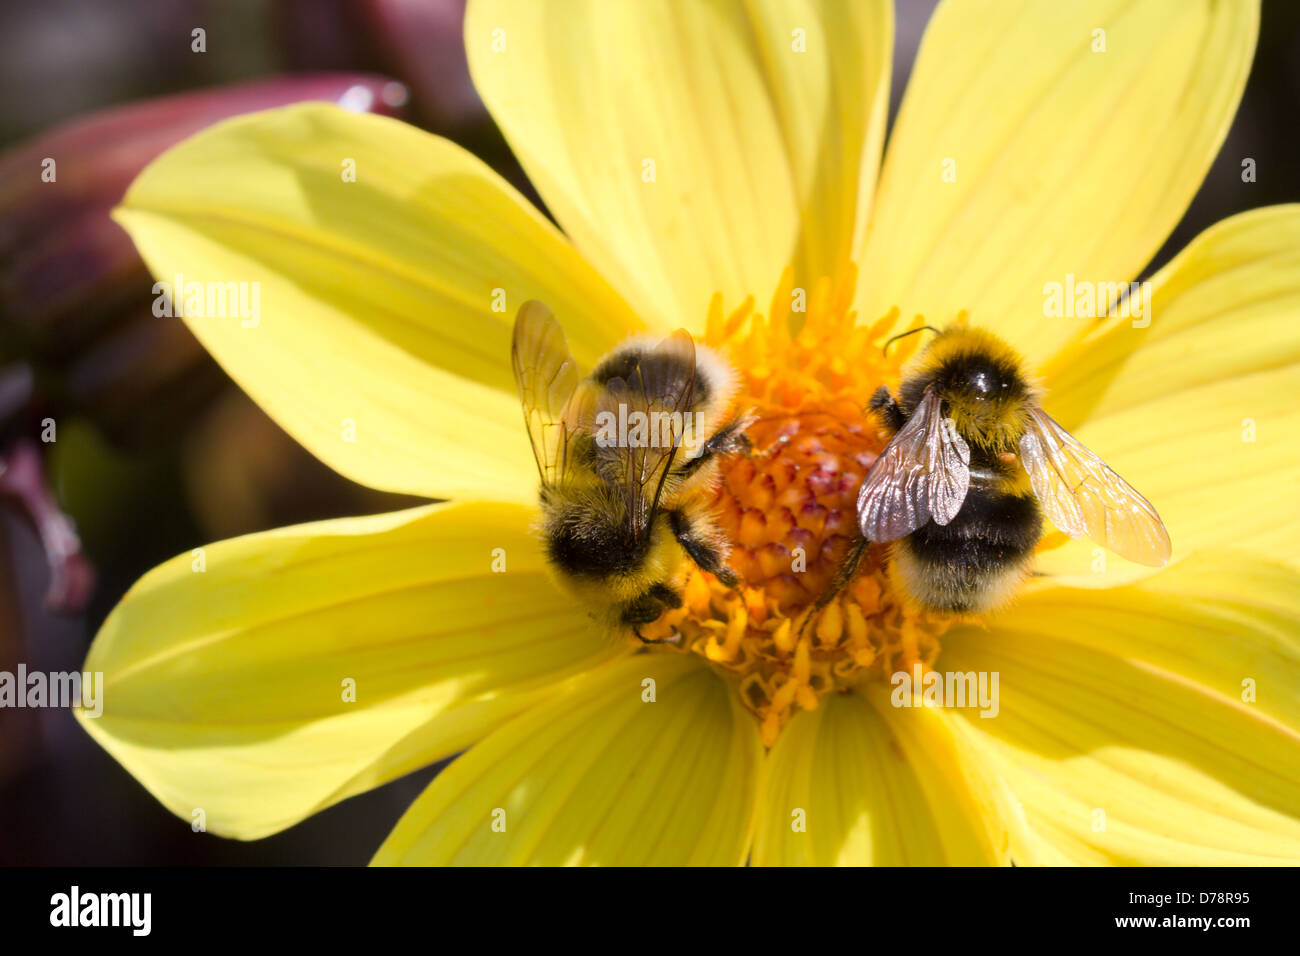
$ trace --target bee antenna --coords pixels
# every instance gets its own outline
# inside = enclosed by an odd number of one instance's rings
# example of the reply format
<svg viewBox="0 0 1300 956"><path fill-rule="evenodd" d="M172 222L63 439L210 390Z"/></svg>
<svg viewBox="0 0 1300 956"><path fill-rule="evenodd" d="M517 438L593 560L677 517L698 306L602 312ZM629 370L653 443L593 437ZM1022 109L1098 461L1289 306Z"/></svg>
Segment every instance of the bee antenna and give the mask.
<svg viewBox="0 0 1300 956"><path fill-rule="evenodd" d="M889 346L895 341L902 338L927 330L940 334L940 330L928 325L924 325L914 329L895 335L888 339L882 348L882 355L887 353Z"/></svg>

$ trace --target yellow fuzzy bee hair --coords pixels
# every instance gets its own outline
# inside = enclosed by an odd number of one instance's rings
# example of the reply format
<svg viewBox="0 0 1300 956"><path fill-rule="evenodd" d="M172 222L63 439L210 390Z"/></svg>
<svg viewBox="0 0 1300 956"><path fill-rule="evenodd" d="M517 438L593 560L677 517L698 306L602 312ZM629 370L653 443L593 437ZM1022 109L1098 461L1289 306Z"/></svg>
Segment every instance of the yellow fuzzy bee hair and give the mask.
<svg viewBox="0 0 1300 956"><path fill-rule="evenodd" d="M956 325L940 333L908 363L903 372L902 394L905 405L913 406L926 386L934 384L944 402L947 415L968 441L996 451L1013 451L1023 433L1023 416L1028 405L1038 403L1042 389L1026 374L1023 360L1018 353L995 336L983 330ZM995 394L976 397L961 386L985 370L1006 384Z"/></svg>

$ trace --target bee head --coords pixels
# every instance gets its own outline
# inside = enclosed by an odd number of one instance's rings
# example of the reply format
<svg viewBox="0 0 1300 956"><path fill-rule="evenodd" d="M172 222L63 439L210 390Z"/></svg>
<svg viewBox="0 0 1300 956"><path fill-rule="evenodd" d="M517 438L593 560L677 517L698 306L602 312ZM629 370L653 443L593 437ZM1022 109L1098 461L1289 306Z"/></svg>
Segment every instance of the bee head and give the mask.
<svg viewBox="0 0 1300 956"><path fill-rule="evenodd" d="M1000 448L1014 444L1018 438L1020 410L1033 395L1033 388L1023 372L1021 359L1002 342L983 330L958 326L940 333L918 354L904 383L903 394L909 407L914 407L926 388L933 386L942 400L944 415L953 419L960 432L969 440L984 446Z"/></svg>
<svg viewBox="0 0 1300 956"><path fill-rule="evenodd" d="M941 392L952 400L967 403L997 402L1023 396L1023 390L1020 378L1015 368L1007 366L992 358L982 355L968 355L958 357L943 369L939 383Z"/></svg>

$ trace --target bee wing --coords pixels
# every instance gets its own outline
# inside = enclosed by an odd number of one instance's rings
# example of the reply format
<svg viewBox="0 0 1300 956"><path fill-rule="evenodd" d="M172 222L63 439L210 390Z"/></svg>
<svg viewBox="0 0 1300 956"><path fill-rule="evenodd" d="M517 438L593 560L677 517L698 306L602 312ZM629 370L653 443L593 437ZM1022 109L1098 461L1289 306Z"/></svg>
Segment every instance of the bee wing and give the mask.
<svg viewBox="0 0 1300 956"><path fill-rule="evenodd" d="M857 513L861 532L868 541L887 542L904 537L930 521L945 526L956 516L967 494L970 478L968 445L948 420L941 416L941 402L933 388L928 388L908 420L870 468L859 491Z"/></svg>
<svg viewBox="0 0 1300 956"><path fill-rule="evenodd" d="M512 365L533 452L543 484L549 486L557 484L567 468L567 455L571 426L565 421L565 410L579 383L579 374L560 325L546 306L538 301L531 300L521 305L515 321L512 349Z"/></svg>
<svg viewBox="0 0 1300 956"><path fill-rule="evenodd" d="M1045 412L1033 406L1027 417L1026 429L1020 443L1021 458L1035 494L1054 526L1073 537L1088 537L1129 560L1152 567L1167 563L1171 553L1170 537L1154 506Z"/></svg>
<svg viewBox="0 0 1300 956"><path fill-rule="evenodd" d="M637 534L648 528L675 457L684 439L685 426L692 407L696 377L696 357L694 341L686 330L678 330L652 350L643 355L627 377L611 379L597 403L598 414L609 413L615 420L629 423L627 434L611 445L598 443L597 453L605 476L626 491L628 516L633 532ZM643 422L641 432L631 423Z"/></svg>

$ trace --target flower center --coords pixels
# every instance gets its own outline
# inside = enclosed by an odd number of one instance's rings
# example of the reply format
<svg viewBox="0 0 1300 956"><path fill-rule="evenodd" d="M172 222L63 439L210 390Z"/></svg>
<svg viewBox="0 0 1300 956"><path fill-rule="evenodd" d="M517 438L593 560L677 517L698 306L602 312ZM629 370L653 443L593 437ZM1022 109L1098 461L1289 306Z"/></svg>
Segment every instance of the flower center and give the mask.
<svg viewBox="0 0 1300 956"><path fill-rule="evenodd" d="M873 325L858 326L853 308L854 274L821 282L808 294L792 287L792 272L785 271L766 317L753 311L752 298L730 315L723 314L720 294L711 301L705 343L729 355L742 377L737 409L753 409L757 419L748 431L754 451L725 461L716 501L717 521L734 546L728 563L742 579L737 589L726 588L710 575L692 567L686 580L684 607L664 615L652 628L663 636L679 631L678 650L701 655L734 681L743 702L758 718L764 743L770 747L796 711L815 709L821 696L867 680L887 680L895 671L931 667L939 651L938 637L950 623L905 603L886 573L885 548L870 546L853 581L818 612L813 605L830 588L856 536L856 498L863 476L887 442L876 421L866 414L867 401L880 384L897 385L901 363L915 347L916 337L904 339L882 355L883 336L894 324L896 309ZM802 313L802 326L792 334L790 322Z"/></svg>

